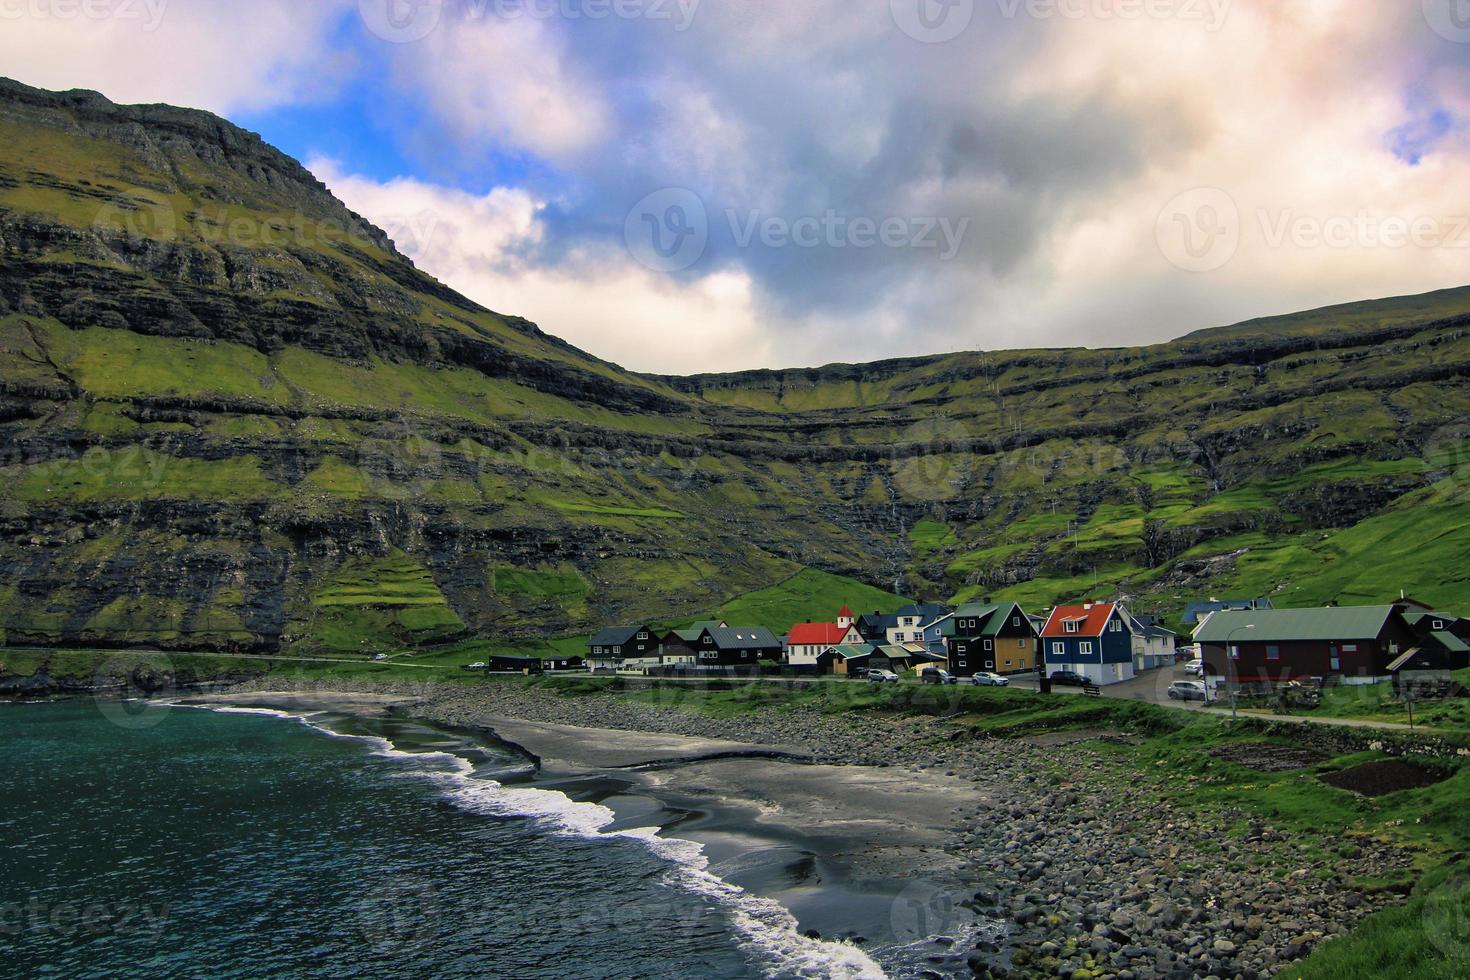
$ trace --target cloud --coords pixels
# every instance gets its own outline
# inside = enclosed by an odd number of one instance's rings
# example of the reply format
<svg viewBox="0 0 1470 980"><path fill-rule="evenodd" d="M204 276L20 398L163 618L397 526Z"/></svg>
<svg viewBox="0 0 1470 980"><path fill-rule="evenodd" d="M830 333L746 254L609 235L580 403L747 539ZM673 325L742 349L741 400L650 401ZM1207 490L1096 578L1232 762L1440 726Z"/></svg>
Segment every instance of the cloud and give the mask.
<svg viewBox="0 0 1470 980"><path fill-rule="evenodd" d="M621 3L601 8L623 15L585 16L592 4L503 3L449 0L422 38L398 44L340 26L357 5L280 3L173 5L152 39L116 24L61 26L32 18L0 37L0 54L27 82L104 87L110 94L235 109L334 96L339 81L390 124L419 170L396 181L354 178L352 165L315 164L351 205L385 224L428 271L494 308L525 315L593 352L641 369L690 371L857 360L967 348L1145 344L1232 320L1348 300L1463 284L1470 234L1458 229L1470 167L1470 44L1455 44L1413 4L1363 4L1354 0L1183 0L1124 6L1100 0L979 0L953 40L925 44L925 28L888 0ZM658 272L636 261L623 241L636 205L665 188L694 196L705 219L697 260ZM921 246L924 227L960 229L951 249ZM651 229L680 233L677 215L649 215ZM904 229L873 244L862 228Z"/></svg>
<svg viewBox="0 0 1470 980"><path fill-rule="evenodd" d="M552 29L543 21L525 17L510 19L487 15L447 22L417 44L402 46L395 60L400 83L416 87L427 96L427 107L457 140L460 152L509 145L552 161L564 160L611 138L610 121L601 103L602 93L595 78L581 76Z"/></svg>
<svg viewBox="0 0 1470 980"><path fill-rule="evenodd" d="M697 298L713 277L735 275L749 287L722 318L748 308L779 363L868 358L971 346L1138 343L1166 339L1202 326L1312 304L1457 284L1465 274L1451 243L1390 247L1358 230L1347 244L1311 245L1310 231L1368 211L1370 225L1440 221L1448 237L1463 183L1464 148L1453 140L1463 54L1449 54L1417 12L1322 1L1285 8L1262 0L1164 6L1167 17L1101 17L1109 4L979 4L968 31L948 44L921 44L899 30L886 3L828 3L705 5L685 33L650 20L546 21L522 38L489 24L402 52L398 71L458 128L472 127L553 162L562 178L547 189L534 268L589 284L592 257L626 268L614 245L631 207L662 187L692 190L708 214L708 244L696 266L675 270L649 297L663 310L681 290ZM1228 263L1204 273L1176 266L1158 239L1159 213L1172 198L1196 188L1221 188L1239 210L1239 240ZM856 247L844 233L811 248L751 228L839 223L944 221L967 228L953 259L921 247ZM548 136L525 124L526 114L478 101L485 92L516 106L518 79L546 76ZM703 370L712 358L690 347L684 370ZM444 53L477 50L492 35L497 57ZM536 314L553 333L578 329ZM1030 14L1033 9L1081 11L1082 16ZM581 116L560 110L581 95ZM632 367L649 355L635 346Z"/></svg>
<svg viewBox="0 0 1470 980"><path fill-rule="evenodd" d="M547 232L542 217L547 206L522 189L497 188L482 196L410 179L381 182L344 172L336 162L320 157L309 162L310 169L349 206L391 233L400 249L420 266L488 308L524 316L546 326L564 339L599 356L646 371L675 373L757 366L777 358L776 336L763 330L750 278L737 271L717 271L681 283L638 265L621 246L595 244L560 256L554 264L543 261L539 251Z"/></svg>
<svg viewBox="0 0 1470 980"><path fill-rule="evenodd" d="M118 102L164 102L228 114L330 96L354 67L352 53L330 46L329 33L354 4L349 0L254 0L248 4L225 0L190 0L188 4L166 0L4 0L0 5L0 64L6 74L28 84L51 89L91 88Z"/></svg>

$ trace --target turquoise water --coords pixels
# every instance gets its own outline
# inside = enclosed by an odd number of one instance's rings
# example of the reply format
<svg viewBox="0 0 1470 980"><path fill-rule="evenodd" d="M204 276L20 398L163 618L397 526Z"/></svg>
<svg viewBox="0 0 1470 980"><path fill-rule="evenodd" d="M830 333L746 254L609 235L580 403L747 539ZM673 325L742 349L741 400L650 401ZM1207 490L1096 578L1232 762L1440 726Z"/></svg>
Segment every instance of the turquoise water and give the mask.
<svg viewBox="0 0 1470 980"><path fill-rule="evenodd" d="M78 703L0 706L0 973L8 976L278 976L711 977L855 975L872 972L859 953L797 937L779 908L751 899L701 870L696 848L610 827L611 812L546 791L501 785L522 760L408 724L312 720L337 734L265 714Z"/></svg>

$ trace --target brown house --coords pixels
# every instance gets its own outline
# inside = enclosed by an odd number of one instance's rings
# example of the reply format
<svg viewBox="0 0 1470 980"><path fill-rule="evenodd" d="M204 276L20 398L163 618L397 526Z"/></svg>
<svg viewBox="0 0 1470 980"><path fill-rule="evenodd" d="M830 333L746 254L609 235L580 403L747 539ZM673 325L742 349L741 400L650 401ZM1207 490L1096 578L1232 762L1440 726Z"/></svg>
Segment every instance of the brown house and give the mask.
<svg viewBox="0 0 1470 980"><path fill-rule="evenodd" d="M1221 611L1209 615L1196 630L1193 638L1200 646L1207 673L1243 684L1278 683L1317 677L1367 680L1388 676L1390 664L1415 644L1416 636L1404 618L1404 604L1377 606Z"/></svg>

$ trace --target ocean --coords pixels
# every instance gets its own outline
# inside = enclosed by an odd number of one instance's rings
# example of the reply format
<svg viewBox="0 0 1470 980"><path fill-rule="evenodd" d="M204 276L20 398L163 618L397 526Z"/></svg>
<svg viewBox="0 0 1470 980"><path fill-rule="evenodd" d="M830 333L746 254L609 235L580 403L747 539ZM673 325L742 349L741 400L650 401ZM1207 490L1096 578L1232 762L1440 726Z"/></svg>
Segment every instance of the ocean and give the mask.
<svg viewBox="0 0 1470 980"><path fill-rule="evenodd" d="M476 976L529 978L860 977L885 975L876 959L854 946L803 938L789 912L712 874L698 844L664 839L598 803L575 802L559 792L516 784L527 763L513 753L409 722L81 701L0 707L0 972L9 977L218 976Z"/></svg>

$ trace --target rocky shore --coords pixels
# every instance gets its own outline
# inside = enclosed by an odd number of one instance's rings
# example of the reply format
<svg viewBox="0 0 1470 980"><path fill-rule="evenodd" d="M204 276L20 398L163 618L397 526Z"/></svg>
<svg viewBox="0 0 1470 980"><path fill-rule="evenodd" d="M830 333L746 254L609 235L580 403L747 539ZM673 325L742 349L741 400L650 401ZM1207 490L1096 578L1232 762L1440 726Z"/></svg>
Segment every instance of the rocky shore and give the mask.
<svg viewBox="0 0 1470 980"><path fill-rule="evenodd" d="M1075 980L1274 976L1327 939L1347 933L1368 913L1398 899L1393 894L1356 892L1347 881L1408 863L1408 856L1388 848L1345 848L1328 863L1291 836L1244 813L1195 810L1134 786L1120 765L1083 744L1101 738L1128 740L1128 733L1074 732L1004 740L975 739L946 719L863 712L838 716L800 709L761 709L734 719L713 718L681 710L679 691L667 692L667 703L643 703L604 693L566 698L506 681L472 688L405 684L344 686L403 696L412 715L440 724L482 729L494 717L638 732L651 732L800 749L822 762L936 771L977 784L965 829L946 848L962 869L954 882L956 904L1011 924L1007 936L957 953L977 976L1058 976Z"/></svg>

